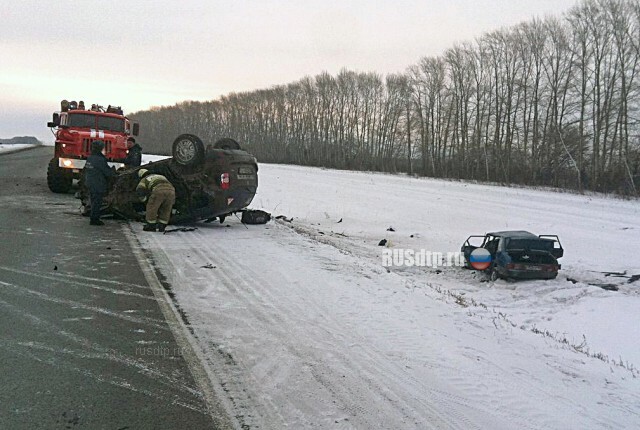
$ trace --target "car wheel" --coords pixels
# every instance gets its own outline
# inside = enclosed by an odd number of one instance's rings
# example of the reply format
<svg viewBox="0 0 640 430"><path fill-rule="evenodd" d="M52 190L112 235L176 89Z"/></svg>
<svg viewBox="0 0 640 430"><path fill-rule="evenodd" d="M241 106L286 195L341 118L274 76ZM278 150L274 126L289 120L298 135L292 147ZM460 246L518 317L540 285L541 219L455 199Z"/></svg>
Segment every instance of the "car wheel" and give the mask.
<svg viewBox="0 0 640 430"><path fill-rule="evenodd" d="M240 150L241 148L238 142L235 140L231 138L223 138L214 143L214 149L233 150Z"/></svg>
<svg viewBox="0 0 640 430"><path fill-rule="evenodd" d="M204 160L204 144L197 136L189 134L184 134L179 136L174 140L172 148L172 153L174 161L177 163L184 166L193 166L198 165Z"/></svg>
<svg viewBox="0 0 640 430"><path fill-rule="evenodd" d="M499 279L499 274L495 266L496 265L492 265L490 271L489 277L490 281L494 282Z"/></svg>
<svg viewBox="0 0 640 430"><path fill-rule="evenodd" d="M59 167L58 164L58 158L53 158L49 163L47 171L47 183L50 190L55 193L66 193L72 188L73 176L67 170Z"/></svg>

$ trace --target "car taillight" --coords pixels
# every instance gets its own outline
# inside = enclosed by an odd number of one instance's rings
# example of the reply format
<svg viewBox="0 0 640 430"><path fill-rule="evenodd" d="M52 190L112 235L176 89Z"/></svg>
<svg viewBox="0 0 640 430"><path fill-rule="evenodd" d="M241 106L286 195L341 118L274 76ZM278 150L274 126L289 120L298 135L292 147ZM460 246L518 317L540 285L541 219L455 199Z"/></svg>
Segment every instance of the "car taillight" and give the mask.
<svg viewBox="0 0 640 430"><path fill-rule="evenodd" d="M222 173L220 179L220 184L222 189L225 190L229 189L230 185L230 178L228 173Z"/></svg>

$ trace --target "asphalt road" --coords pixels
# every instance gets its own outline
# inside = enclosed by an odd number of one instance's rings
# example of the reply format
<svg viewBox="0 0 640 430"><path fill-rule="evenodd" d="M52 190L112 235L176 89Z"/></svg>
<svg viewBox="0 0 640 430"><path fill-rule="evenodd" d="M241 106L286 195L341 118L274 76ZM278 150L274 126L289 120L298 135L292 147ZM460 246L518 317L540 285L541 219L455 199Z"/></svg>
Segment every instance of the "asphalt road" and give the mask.
<svg viewBox="0 0 640 430"><path fill-rule="evenodd" d="M107 220L105 227L90 226L88 219L79 215L79 202L71 195L52 194L46 186L46 167L54 148L47 147L0 156L0 429L197 429L214 428L212 418L168 324L123 233L122 221Z"/></svg>

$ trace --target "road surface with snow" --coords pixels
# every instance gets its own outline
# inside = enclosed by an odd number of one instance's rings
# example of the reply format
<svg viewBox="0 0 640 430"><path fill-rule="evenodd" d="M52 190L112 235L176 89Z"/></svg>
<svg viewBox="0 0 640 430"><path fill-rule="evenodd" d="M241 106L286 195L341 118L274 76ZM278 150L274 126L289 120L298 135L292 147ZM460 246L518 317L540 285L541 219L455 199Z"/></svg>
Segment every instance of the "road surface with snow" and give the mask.
<svg viewBox="0 0 640 430"><path fill-rule="evenodd" d="M80 203L70 194L54 194L47 189L46 170L54 148L32 149L0 156L0 404L0 429L106 429L223 428L214 424L214 414L199 382L192 374L194 369L187 364L190 348L176 342L173 330L177 324L166 320L156 296L157 289L147 284L146 273L138 264L132 248L123 236L123 226L128 230L128 223L107 220L105 227L90 226L88 220L80 215Z"/></svg>
<svg viewBox="0 0 640 430"><path fill-rule="evenodd" d="M640 203L599 196L582 196L555 192L280 165L260 165L260 186L252 207L293 218L293 222L280 221L261 226L244 226L234 217L221 224L197 224L198 230L161 235L142 233L140 225L133 226L141 245L151 256L171 287L177 309L193 331L211 378L225 396L225 406L240 426L252 428L460 429L567 428L640 428L640 357L638 319L640 281L629 283L640 270ZM382 267L380 240L387 239L387 249L422 249L444 253L457 250L468 235L510 229L559 235L566 250L559 277L554 281L488 282L482 274L455 267ZM614 283L619 291L602 289Z"/></svg>

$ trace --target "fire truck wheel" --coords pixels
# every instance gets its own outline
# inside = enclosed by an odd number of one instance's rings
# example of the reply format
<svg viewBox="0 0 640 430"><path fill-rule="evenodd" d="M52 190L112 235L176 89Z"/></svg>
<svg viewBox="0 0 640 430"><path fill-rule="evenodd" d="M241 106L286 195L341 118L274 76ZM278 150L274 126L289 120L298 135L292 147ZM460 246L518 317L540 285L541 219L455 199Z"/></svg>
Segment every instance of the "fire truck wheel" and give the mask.
<svg viewBox="0 0 640 430"><path fill-rule="evenodd" d="M48 166L47 173L47 183L50 190L55 193L67 193L71 189L73 178L71 174L58 166L58 158L53 158L50 162Z"/></svg>
<svg viewBox="0 0 640 430"><path fill-rule="evenodd" d="M205 150L203 142L196 136L191 134L182 134L175 139L173 143L172 150L173 159L179 164L185 166L192 166L200 164L203 161Z"/></svg>
<svg viewBox="0 0 640 430"><path fill-rule="evenodd" d="M238 142L235 140L231 138L223 138L214 143L214 149L233 150L240 150L241 148Z"/></svg>

